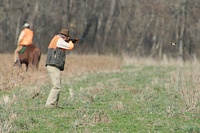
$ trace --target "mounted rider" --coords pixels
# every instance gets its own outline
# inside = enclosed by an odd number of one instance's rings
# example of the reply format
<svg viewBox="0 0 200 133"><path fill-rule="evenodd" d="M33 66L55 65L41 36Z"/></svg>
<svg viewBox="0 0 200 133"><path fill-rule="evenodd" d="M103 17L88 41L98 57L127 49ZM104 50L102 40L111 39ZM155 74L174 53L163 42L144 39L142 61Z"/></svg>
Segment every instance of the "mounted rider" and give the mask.
<svg viewBox="0 0 200 133"><path fill-rule="evenodd" d="M14 65L19 63L19 51L25 46L32 45L33 41L34 33L30 28L29 24L27 23L26 22L23 26L24 29L22 30L19 36L18 40L17 47L14 53Z"/></svg>

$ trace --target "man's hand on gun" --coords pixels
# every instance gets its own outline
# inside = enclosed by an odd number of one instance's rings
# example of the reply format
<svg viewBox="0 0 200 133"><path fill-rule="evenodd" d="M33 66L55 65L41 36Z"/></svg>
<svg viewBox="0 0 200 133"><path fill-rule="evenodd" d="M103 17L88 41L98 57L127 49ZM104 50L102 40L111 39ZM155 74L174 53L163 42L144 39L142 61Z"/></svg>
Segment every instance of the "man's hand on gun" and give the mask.
<svg viewBox="0 0 200 133"><path fill-rule="evenodd" d="M76 43L80 40L77 38L74 39L70 38L66 41L68 42L72 41L72 43Z"/></svg>

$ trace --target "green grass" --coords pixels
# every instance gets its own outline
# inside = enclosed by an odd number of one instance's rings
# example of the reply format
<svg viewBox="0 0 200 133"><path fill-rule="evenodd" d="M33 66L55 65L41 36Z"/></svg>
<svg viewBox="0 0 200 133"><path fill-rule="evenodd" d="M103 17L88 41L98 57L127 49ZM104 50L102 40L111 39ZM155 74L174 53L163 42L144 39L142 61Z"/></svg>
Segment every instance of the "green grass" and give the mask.
<svg viewBox="0 0 200 133"><path fill-rule="evenodd" d="M5 92L3 91L0 92L1 99L0 110L0 127L2 132L13 132L44 133L83 132L87 133L94 132L111 132L130 133L134 132L141 133L154 132L161 133L169 133L173 132L178 133L195 133L200 132L200 123L199 102L193 110L187 110L185 100L182 96L180 91L184 81L179 80L174 83L171 81L172 73L182 73L183 69L176 70L178 69L176 67L168 66L124 66L120 71L85 75L76 77L69 79L63 79L62 90L61 89L60 103L65 109L47 109L43 107L50 90L50 85L40 86L41 89L38 96L32 98L33 94L30 89L38 85L28 86L24 88L20 88ZM3 102L6 96L9 96L9 102ZM74 95L71 98L69 89L73 90ZM193 83L187 83L187 85L191 85Z"/></svg>

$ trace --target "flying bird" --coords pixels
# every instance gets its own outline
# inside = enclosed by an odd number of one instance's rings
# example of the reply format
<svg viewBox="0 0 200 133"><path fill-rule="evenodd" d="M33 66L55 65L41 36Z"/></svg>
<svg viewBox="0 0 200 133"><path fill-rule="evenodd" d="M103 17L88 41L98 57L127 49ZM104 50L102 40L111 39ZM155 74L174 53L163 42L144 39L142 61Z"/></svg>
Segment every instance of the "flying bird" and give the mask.
<svg viewBox="0 0 200 133"><path fill-rule="evenodd" d="M174 46L177 44L175 42L171 42L171 45Z"/></svg>

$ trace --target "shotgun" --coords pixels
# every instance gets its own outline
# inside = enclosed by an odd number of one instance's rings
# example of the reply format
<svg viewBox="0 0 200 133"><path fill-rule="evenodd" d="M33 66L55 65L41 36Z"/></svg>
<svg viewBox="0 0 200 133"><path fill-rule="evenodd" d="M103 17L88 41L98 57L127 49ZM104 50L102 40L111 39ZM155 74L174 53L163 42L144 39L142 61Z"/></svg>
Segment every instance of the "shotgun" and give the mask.
<svg viewBox="0 0 200 133"><path fill-rule="evenodd" d="M80 40L77 38L73 39L75 38L71 38L67 40L69 41L67 42L72 41L72 43L76 43Z"/></svg>

